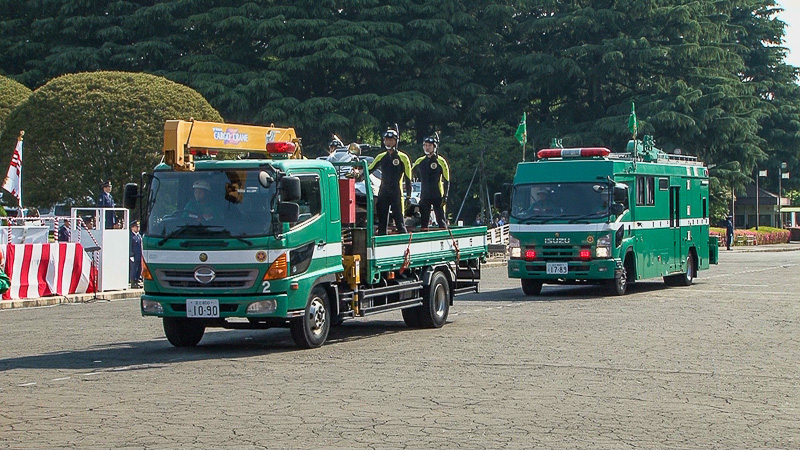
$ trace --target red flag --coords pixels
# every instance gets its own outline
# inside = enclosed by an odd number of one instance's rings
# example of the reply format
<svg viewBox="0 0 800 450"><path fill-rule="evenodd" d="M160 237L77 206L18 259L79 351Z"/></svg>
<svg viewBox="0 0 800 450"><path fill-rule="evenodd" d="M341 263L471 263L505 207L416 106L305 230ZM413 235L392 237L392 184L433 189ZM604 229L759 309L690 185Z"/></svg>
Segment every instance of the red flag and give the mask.
<svg viewBox="0 0 800 450"><path fill-rule="evenodd" d="M21 207L22 199L21 170L23 142L22 133L21 133L14 151L7 175L4 181L2 188L10 193L17 198Z"/></svg>

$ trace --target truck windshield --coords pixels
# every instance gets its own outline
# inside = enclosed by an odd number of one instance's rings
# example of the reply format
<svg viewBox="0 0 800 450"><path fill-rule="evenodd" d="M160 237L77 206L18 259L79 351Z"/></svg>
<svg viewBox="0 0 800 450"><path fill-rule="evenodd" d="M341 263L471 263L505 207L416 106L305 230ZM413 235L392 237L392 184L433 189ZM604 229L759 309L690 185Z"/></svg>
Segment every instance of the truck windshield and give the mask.
<svg viewBox="0 0 800 450"><path fill-rule="evenodd" d="M275 191L275 184L265 189L258 182L259 170L218 170L213 171L179 172L155 172L150 192L147 236L166 238L242 238L272 235L271 206Z"/></svg>
<svg viewBox="0 0 800 450"><path fill-rule="evenodd" d="M574 182L572 183L548 183L524 184L515 186L512 197L512 205L511 216L521 221L551 220L558 219L570 220L595 219L609 216L609 184L600 182Z"/></svg>

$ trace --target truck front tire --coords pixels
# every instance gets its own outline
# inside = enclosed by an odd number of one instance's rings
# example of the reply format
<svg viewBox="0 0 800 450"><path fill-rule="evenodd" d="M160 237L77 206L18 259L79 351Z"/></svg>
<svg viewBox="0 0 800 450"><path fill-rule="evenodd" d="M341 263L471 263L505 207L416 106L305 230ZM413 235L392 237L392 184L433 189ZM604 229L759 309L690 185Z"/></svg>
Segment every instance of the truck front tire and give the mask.
<svg viewBox="0 0 800 450"><path fill-rule="evenodd" d="M521 279L521 286L523 291L525 295L532 296L539 295L542 289L542 282L538 280L528 279Z"/></svg>
<svg viewBox="0 0 800 450"><path fill-rule="evenodd" d="M304 314L302 317L294 319L290 322L290 329L293 340L298 347L306 349L315 348L321 346L326 340L328 336L332 320L327 293L320 285L313 288L306 306Z"/></svg>
<svg viewBox="0 0 800 450"><path fill-rule="evenodd" d="M607 281L607 285L610 295L621 296L627 294L628 282L628 276L627 263L613 279Z"/></svg>
<svg viewBox="0 0 800 450"><path fill-rule="evenodd" d="M197 345L204 335L205 327L199 320L195 319L181 318L163 317L163 329L168 340L174 347L192 347Z"/></svg>

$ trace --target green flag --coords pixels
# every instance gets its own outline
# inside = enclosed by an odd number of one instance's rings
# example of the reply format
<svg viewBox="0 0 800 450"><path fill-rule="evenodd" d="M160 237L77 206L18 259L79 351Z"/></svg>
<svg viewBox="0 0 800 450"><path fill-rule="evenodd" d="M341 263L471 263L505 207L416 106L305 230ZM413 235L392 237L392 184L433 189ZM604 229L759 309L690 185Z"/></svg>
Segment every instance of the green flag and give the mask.
<svg viewBox="0 0 800 450"><path fill-rule="evenodd" d="M632 134L635 140L638 133L638 122L635 111L635 105L632 101L632 106L628 124L629 130Z"/></svg>
<svg viewBox="0 0 800 450"><path fill-rule="evenodd" d="M515 136L519 143L522 145L526 144L527 140L526 112L524 112L520 123L516 131Z"/></svg>

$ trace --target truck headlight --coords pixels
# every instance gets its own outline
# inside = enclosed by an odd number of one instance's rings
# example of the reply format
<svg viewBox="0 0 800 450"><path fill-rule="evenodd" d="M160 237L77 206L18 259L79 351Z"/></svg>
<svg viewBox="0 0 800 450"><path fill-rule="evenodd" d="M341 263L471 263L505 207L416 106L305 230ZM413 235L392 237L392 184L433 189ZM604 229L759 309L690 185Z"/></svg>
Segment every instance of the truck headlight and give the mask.
<svg viewBox="0 0 800 450"><path fill-rule="evenodd" d="M509 236L509 242L508 246L511 259L512 258L521 258L521 250L520 243L519 239L518 239L513 236Z"/></svg>
<svg viewBox="0 0 800 450"><path fill-rule="evenodd" d="M156 301L142 299L142 309L145 313L154 314L163 314L164 311L161 303Z"/></svg>
<svg viewBox="0 0 800 450"><path fill-rule="evenodd" d="M247 307L246 314L270 314L275 312L277 308L277 300L265 300L263 301L253 302Z"/></svg>
<svg viewBox="0 0 800 450"><path fill-rule="evenodd" d="M611 255L611 238L610 233L602 236L597 240L597 244L595 253L597 258L609 258Z"/></svg>

